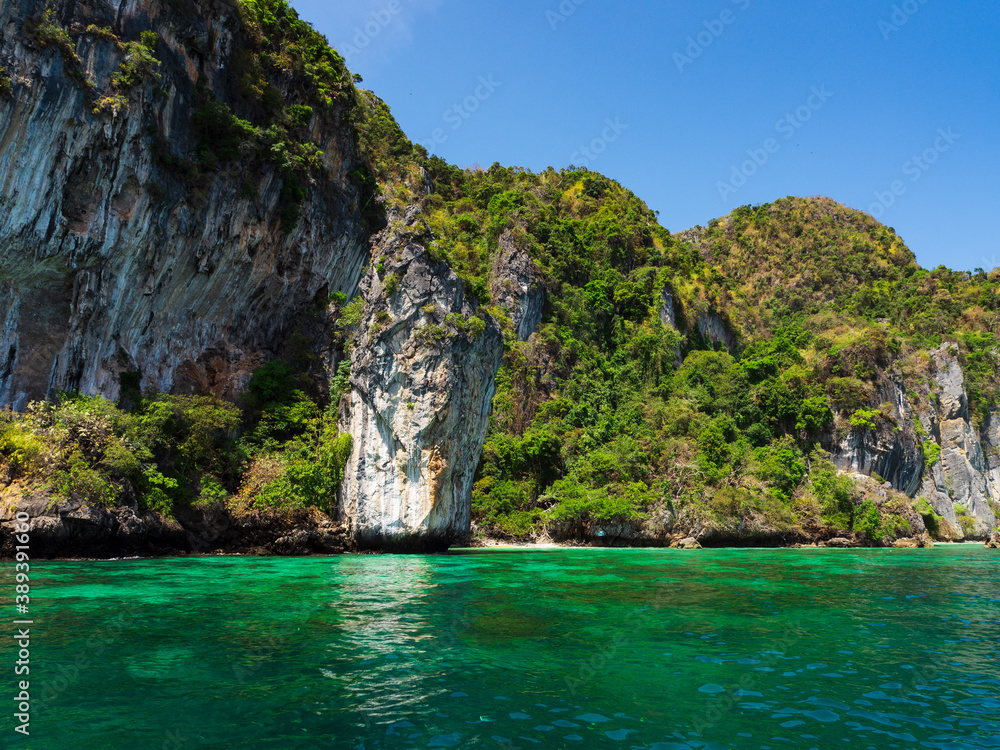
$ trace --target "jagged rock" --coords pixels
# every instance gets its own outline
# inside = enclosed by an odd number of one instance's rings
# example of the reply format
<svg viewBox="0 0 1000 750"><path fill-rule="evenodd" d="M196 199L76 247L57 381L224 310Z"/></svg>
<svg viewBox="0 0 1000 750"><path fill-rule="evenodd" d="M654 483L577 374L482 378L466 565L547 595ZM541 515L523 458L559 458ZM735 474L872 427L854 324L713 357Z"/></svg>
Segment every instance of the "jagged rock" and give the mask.
<svg viewBox="0 0 1000 750"><path fill-rule="evenodd" d="M991 417L981 437L973 428L969 419L963 372L953 345L946 344L930 353L934 371L933 378L939 407L928 406L920 418L931 431L936 431L940 450L940 459L931 468L916 494L927 499L936 513L948 523L943 535L947 538L962 539L965 535L956 506L961 505L971 516L975 533L983 534L996 525L996 517L990 502L1000 498L997 494L1000 466L995 439L1000 439L1000 431Z"/></svg>
<svg viewBox="0 0 1000 750"><path fill-rule="evenodd" d="M703 338L712 345L721 344L727 351L732 352L736 349L737 341L735 336L730 328L720 315L710 312L697 316L696 327Z"/></svg>
<svg viewBox="0 0 1000 750"><path fill-rule="evenodd" d="M955 345L946 343L937 349L929 352L935 365L935 381L939 388L938 394L939 404L938 410L941 421L968 419L968 400L965 388L964 373L959 362Z"/></svg>
<svg viewBox="0 0 1000 750"><path fill-rule="evenodd" d="M669 286L664 286L661 295L660 319L664 326L677 328L677 316L674 304L674 298L672 290Z"/></svg>
<svg viewBox="0 0 1000 750"><path fill-rule="evenodd" d="M197 144L191 120L198 77L224 100L232 85L233 54L243 48L243 28L234 4L159 3L146 0L122 4L103 1L59 5L57 20L62 26L113 25L133 31L152 27L160 33L158 78L130 89L127 110L93 114L94 103L69 73L58 49L32 43L24 24L45 9L35 0L14 0L0 4L0 57L14 82L9 96L0 96L0 206L0 403L16 406L64 390L118 397L120 372L142 371L144 388L176 392L211 391L226 397L242 391L255 367L270 358L313 302L335 291L354 293L368 249L358 207L359 191L347 177L359 162L344 103L316 113L312 131L324 153L325 177L316 177L308 191L296 229L286 234L279 225L279 198L284 184L274 165L207 172L203 183L195 186L173 165L195 158ZM114 93L110 83L125 54L113 43L92 34L73 33L84 72L96 85L96 97ZM282 97L290 97L294 79L287 77Z"/></svg>
<svg viewBox="0 0 1000 750"><path fill-rule="evenodd" d="M20 512L28 513L32 558L63 558L77 556L96 558L222 552L291 555L341 553L348 547L343 527L317 512L309 513L233 515L224 505L192 506L173 520L153 511L142 513L131 507L103 508L77 500L64 501L54 498L49 490L26 491L16 484L0 490L0 559L13 557L14 551L15 516Z"/></svg>
<svg viewBox="0 0 1000 750"><path fill-rule="evenodd" d="M981 431L983 456L985 464L985 474L990 497L995 501L1000 500L1000 412L993 411L989 416Z"/></svg>
<svg viewBox="0 0 1000 750"><path fill-rule="evenodd" d="M993 549L1000 549L1000 533L994 532L990 538L985 544L986 548Z"/></svg>
<svg viewBox="0 0 1000 750"><path fill-rule="evenodd" d="M545 299L546 289L540 272L526 252L517 245L511 233L507 231L502 234L499 240L499 251L494 261L490 277L490 297L511 319L519 341L526 341L536 329L541 320Z"/></svg>
<svg viewBox="0 0 1000 750"><path fill-rule="evenodd" d="M819 544L820 547L841 548L850 548L858 546L853 540L840 537L833 538Z"/></svg>
<svg viewBox="0 0 1000 750"><path fill-rule="evenodd" d="M686 550L697 549L701 549L702 545L694 537L687 537L674 542L669 546L673 549L682 549Z"/></svg>
<svg viewBox="0 0 1000 750"><path fill-rule="evenodd" d="M878 474L892 487L912 496L920 484L923 465L923 454L912 420L912 410L902 382L897 376L887 374L877 382L872 399L873 404L889 403L895 406L898 416L893 424L880 424L877 430L855 429L841 419L841 432L824 438L824 446L831 454L831 459L838 468L867 475Z"/></svg>
<svg viewBox="0 0 1000 750"><path fill-rule="evenodd" d="M893 543L893 547L903 549L915 549L923 546L918 539L908 537L895 540Z"/></svg>
<svg viewBox="0 0 1000 750"><path fill-rule="evenodd" d="M503 348L500 328L466 293L464 284L445 263L433 260L422 246L410 241L412 234L393 226L379 239L373 267L360 285L365 302L360 330L364 332L351 351L351 393L341 413L341 429L353 436L353 450L347 464L340 494L341 517L350 520L354 537L360 546L407 549L441 548L470 536L471 489L485 434ZM400 221L404 226L414 221L412 211Z"/></svg>

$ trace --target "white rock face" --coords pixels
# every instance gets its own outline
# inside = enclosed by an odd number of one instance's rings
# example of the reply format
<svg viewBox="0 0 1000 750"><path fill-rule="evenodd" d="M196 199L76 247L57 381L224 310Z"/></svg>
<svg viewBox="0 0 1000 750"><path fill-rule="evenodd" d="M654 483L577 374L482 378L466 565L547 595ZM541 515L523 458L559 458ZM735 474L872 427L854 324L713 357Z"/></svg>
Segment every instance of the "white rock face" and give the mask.
<svg viewBox="0 0 1000 750"><path fill-rule="evenodd" d="M353 446L340 492L340 514L351 525L355 542L362 547L418 550L444 548L469 536L471 524L471 490L488 424L489 412L503 351L501 331L494 319L478 311L476 302L467 297L462 281L443 263L433 261L423 247L389 231L377 246L372 269L360 284L365 303L360 335L351 352L351 393L342 405L340 430L352 434Z"/></svg>
<svg viewBox="0 0 1000 750"><path fill-rule="evenodd" d="M93 114L94 103L70 76L57 49L37 47L24 29L25 21L41 12L44 5L28 0L0 3L0 56L14 82L10 96L0 96L0 403L16 405L63 390L117 397L120 372L142 371L144 388L165 391L210 390L226 397L240 391L254 368L269 358L313 301L336 291L355 292L368 249L357 206L357 192L346 176L355 166L353 137L342 106L315 116L312 128L325 154L326 174L311 185L297 229L286 235L279 222L282 180L273 167L231 163L194 181L175 166L197 158L191 115L198 76L223 98L232 90L230 57L242 34L234 5L201 6L151 2L62 4L56 20L71 31L86 74L96 85L96 97L107 95L124 54L113 43L83 32L88 23L159 31L160 77L132 88L127 110Z"/></svg>
<svg viewBox="0 0 1000 750"><path fill-rule="evenodd" d="M928 432L939 435L940 459L931 469L916 494L927 499L937 513L946 519L960 538L964 536L956 506L964 508L972 519L975 534L988 534L996 525L997 520L991 502L1000 502L1000 461L997 450L1000 445L1000 431L997 420L991 418L981 437L969 422L968 404L963 371L952 346L946 344L930 353L935 369L934 380L937 386L938 405L923 412L920 416Z"/></svg>

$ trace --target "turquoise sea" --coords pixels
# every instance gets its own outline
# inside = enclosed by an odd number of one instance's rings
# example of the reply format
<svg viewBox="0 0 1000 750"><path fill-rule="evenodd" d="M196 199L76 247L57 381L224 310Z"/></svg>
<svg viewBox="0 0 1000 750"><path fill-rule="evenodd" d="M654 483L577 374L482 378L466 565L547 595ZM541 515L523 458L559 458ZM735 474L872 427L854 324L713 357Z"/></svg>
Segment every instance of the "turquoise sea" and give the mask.
<svg viewBox="0 0 1000 750"><path fill-rule="evenodd" d="M739 748L1000 748L1000 555L977 546L958 545L925 550L613 550L461 551L439 556L348 556L304 559L214 558L35 563L32 567L31 738L13 734L10 710L5 711L2 746L47 749L347 748L653 748L660 750ZM11 638L3 639L5 699L14 697ZM12 563L1 563L5 608L12 613Z"/></svg>

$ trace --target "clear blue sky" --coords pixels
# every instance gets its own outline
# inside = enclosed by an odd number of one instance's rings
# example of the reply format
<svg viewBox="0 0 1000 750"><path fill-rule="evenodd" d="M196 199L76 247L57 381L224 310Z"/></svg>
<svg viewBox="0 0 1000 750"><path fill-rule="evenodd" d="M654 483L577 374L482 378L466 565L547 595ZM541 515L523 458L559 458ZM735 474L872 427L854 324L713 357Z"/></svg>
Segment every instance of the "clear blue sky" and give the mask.
<svg viewBox="0 0 1000 750"><path fill-rule="evenodd" d="M898 231L926 268L944 264L956 269L1000 267L1000 17L995 0L691 0L687 2L584 0L291 0L302 16L322 31L372 90L385 99L410 138L459 166L502 164L538 169L583 164L623 183L647 202L667 228L675 232L725 214L740 204L767 202L788 195L824 195L872 214Z"/></svg>

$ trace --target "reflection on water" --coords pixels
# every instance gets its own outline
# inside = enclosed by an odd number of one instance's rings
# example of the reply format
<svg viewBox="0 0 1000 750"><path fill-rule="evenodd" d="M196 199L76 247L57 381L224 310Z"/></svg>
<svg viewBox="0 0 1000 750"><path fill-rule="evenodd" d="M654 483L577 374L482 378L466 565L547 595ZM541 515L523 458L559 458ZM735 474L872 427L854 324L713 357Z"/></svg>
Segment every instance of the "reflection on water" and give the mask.
<svg viewBox="0 0 1000 750"><path fill-rule="evenodd" d="M981 548L949 547L931 550L729 550L688 553L665 550L595 550L416 557L360 556L298 560L216 559L45 564L32 584L38 607L36 686L52 686L81 653L95 658L57 690L32 737L32 748L84 748L159 748L180 730L184 748L605 748L675 750L686 748L1000 748L1000 557ZM115 612L128 614L124 627L106 628L101 652L87 639Z"/></svg>
<svg viewBox="0 0 1000 750"><path fill-rule="evenodd" d="M439 639L427 618L432 609L425 605L425 599L432 597L438 584L433 582L428 559L420 557L350 557L339 560L330 579L330 607L338 613L338 627L326 649L329 661L320 672L335 685L335 696L326 710L336 723L344 712L357 715L363 724L390 722L401 712L412 710L442 691L428 680L435 670L433 654Z"/></svg>

